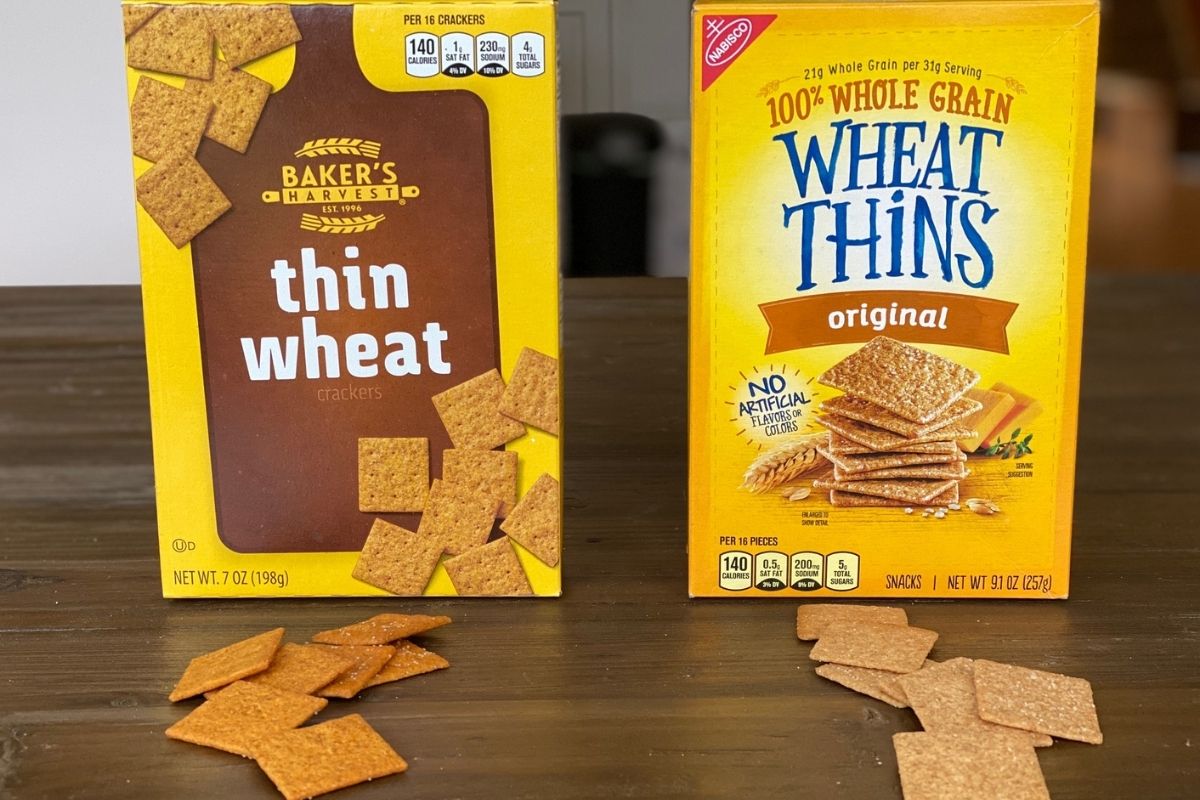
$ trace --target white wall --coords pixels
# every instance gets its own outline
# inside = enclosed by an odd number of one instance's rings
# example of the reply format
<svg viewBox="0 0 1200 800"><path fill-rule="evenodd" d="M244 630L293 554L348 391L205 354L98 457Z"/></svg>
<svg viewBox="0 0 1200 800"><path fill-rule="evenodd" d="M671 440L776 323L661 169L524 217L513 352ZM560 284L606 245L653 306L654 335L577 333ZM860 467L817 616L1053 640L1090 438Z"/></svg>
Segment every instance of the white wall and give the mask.
<svg viewBox="0 0 1200 800"><path fill-rule="evenodd" d="M138 273L124 79L122 27L118 0L0 0L0 285L137 283ZM629 111L660 119L668 130L672 166L664 170L660 219L668 222L655 246L660 273L677 274L686 258L679 222L686 228L686 121L688 117L688 0L560 0L563 112ZM54 32L53 44L44 34Z"/></svg>
<svg viewBox="0 0 1200 800"><path fill-rule="evenodd" d="M0 284L136 283L138 279L129 135L127 126L121 12L117 0L0 0Z"/></svg>

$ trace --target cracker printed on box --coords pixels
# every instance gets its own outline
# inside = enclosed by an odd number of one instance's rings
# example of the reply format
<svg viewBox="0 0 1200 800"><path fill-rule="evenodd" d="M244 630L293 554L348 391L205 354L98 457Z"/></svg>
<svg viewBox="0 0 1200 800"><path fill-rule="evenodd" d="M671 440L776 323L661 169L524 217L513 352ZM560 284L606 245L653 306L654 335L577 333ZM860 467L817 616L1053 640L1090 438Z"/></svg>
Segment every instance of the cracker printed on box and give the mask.
<svg viewBox="0 0 1200 800"><path fill-rule="evenodd" d="M159 161L136 181L136 199L175 247L182 248L229 209L232 204L193 157L185 153L175 153Z"/></svg>
<svg viewBox="0 0 1200 800"><path fill-rule="evenodd" d="M940 430L920 436L906 437L856 421L834 415L824 415L818 420L821 425L851 441L868 448L874 452L889 452L914 445L959 440L973 435L975 431L962 427L958 423L954 423Z"/></svg>
<svg viewBox="0 0 1200 800"><path fill-rule="evenodd" d="M409 766L361 715L353 714L332 721L276 734L257 743L253 755L259 765L287 800L303 800L361 783L404 772Z"/></svg>
<svg viewBox="0 0 1200 800"><path fill-rule="evenodd" d="M506 389L501 399L500 410L505 415L555 435L559 435L559 363L557 359L527 347L521 351Z"/></svg>
<svg viewBox="0 0 1200 800"><path fill-rule="evenodd" d="M459 596L493 597L510 596L520 596L533 594L528 579L510 541L506 537L468 551L445 562L446 569Z"/></svg>
<svg viewBox="0 0 1200 800"><path fill-rule="evenodd" d="M841 481L829 479L818 479L813 482L813 488L824 490L835 490L850 493L869 495L904 502L908 504L919 505L927 504L943 493L954 488L957 484L952 480L881 480Z"/></svg>
<svg viewBox="0 0 1200 800"><path fill-rule="evenodd" d="M439 544L447 554L456 555L481 546L487 542L492 530L499 503L495 498L444 480L435 480L417 531L419 535Z"/></svg>
<svg viewBox="0 0 1200 800"><path fill-rule="evenodd" d="M235 5L214 6L207 9L207 20L215 36L216 41L226 59L232 67L237 67L300 41L302 37L289 8L285 4L255 6Z"/></svg>
<svg viewBox="0 0 1200 800"><path fill-rule="evenodd" d="M182 719L166 730L167 737L248 757L252 756L256 743L276 732L295 728L326 707L328 700L260 683L238 681L220 690Z"/></svg>
<svg viewBox="0 0 1200 800"><path fill-rule="evenodd" d="M131 134L134 154L154 163L172 154L194 155L208 123L213 107L209 100L150 77L142 75L138 80L130 110Z"/></svg>
<svg viewBox="0 0 1200 800"><path fill-rule="evenodd" d="M423 594L444 551L444 545L436 539L413 532L377 518L373 525L352 573L356 579L400 596L418 596Z"/></svg>
<svg viewBox="0 0 1200 800"><path fill-rule="evenodd" d="M126 59L129 66L138 69L186 77L207 79L211 78L215 53L213 35L209 25L205 9L198 6L172 5L163 7L144 22L128 39Z"/></svg>
<svg viewBox="0 0 1200 800"><path fill-rule="evenodd" d="M968 419L981 409L983 404L970 397L970 391L966 396L958 398L940 415L929 423L916 423L866 400L848 395L837 396L820 404L821 411L857 421L907 437L923 436L960 421L969 424Z"/></svg>
<svg viewBox="0 0 1200 800"><path fill-rule="evenodd" d="M421 437L408 438L363 438L358 441L359 463L359 510L367 512L418 512L424 509L429 494L429 439Z"/></svg>
<svg viewBox="0 0 1200 800"><path fill-rule="evenodd" d="M883 452L898 453L915 453L955 455L960 451L956 443L951 441L935 441L913 444L905 444ZM831 433L829 438L828 447L830 452L839 455L864 455L876 453L880 451L858 444L836 433Z"/></svg>
<svg viewBox="0 0 1200 800"><path fill-rule="evenodd" d="M916 505L931 507L944 507L960 502L960 492L957 482L941 493L919 503L907 501L837 489L830 491L830 502L833 507L859 508L886 507L895 508L906 508Z"/></svg>
<svg viewBox="0 0 1200 800"><path fill-rule="evenodd" d="M909 345L884 336L879 336L823 373L818 379L824 385L838 389L849 395L872 403L909 421L926 425L944 413L980 380L980 374L969 368L926 350Z"/></svg>
<svg viewBox="0 0 1200 800"><path fill-rule="evenodd" d="M478 494L494 499L499 503L496 516L502 518L507 516L517 502L517 488L518 454L514 451L450 449L443 452L442 477L449 482L470 489Z"/></svg>
<svg viewBox="0 0 1200 800"><path fill-rule="evenodd" d="M561 546L560 497L560 486L558 480L547 474L542 474L500 527L510 539L523 547L548 566L555 566L559 562Z"/></svg>
<svg viewBox="0 0 1200 800"><path fill-rule="evenodd" d="M877 469L863 472L845 472L835 466L833 477L836 481L906 479L946 479L961 481L969 476L970 472L961 461L955 461L943 464L936 463Z"/></svg>
<svg viewBox="0 0 1200 800"><path fill-rule="evenodd" d="M498 370L491 370L434 396L433 402L456 448L489 450L506 444L524 435L526 431L524 424L500 413L500 402L505 390L505 385Z"/></svg>
<svg viewBox="0 0 1200 800"><path fill-rule="evenodd" d="M188 79L183 90L213 105L213 112L204 131L204 136L240 153L245 153L258 122L272 91L271 84L246 72L231 68L226 61L218 59L215 63L211 80Z"/></svg>
<svg viewBox="0 0 1200 800"><path fill-rule="evenodd" d="M125 38L127 39L147 22L152 16L158 12L159 8L155 6L142 6L122 5L123 22Z"/></svg>

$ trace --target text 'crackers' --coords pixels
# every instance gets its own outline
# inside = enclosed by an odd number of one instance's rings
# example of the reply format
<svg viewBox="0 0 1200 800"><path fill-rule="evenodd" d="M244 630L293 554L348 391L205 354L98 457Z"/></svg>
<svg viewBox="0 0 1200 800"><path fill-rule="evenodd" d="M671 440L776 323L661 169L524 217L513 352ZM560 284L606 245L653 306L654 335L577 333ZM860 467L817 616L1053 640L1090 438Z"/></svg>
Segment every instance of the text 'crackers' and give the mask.
<svg viewBox="0 0 1200 800"><path fill-rule="evenodd" d="M153 432L162 587L167 597L557 595L561 594L561 420L557 168L557 49L553 1L451 0L432 10L427 2L232 2L157 3L125 0L123 23ZM280 681L305 686L330 670L330 659L291 648Z"/></svg>
<svg viewBox="0 0 1200 800"><path fill-rule="evenodd" d="M902 597L1061 599L1068 594L1099 0L981 0L939 3L922 0L692 0L692 241L689 396L689 590L692 596L897 598ZM864 673L829 668L831 679L870 684Z"/></svg>

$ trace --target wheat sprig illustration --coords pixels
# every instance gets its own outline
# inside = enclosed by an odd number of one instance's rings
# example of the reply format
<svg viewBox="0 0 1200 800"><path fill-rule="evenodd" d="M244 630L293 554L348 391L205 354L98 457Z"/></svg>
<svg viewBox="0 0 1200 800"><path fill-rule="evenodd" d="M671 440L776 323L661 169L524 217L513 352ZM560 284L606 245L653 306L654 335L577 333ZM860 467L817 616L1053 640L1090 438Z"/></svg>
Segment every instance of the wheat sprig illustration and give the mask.
<svg viewBox="0 0 1200 800"><path fill-rule="evenodd" d="M298 158L313 158L325 155L356 155L368 158L376 158L380 155L381 143L360 138L340 137L329 137L307 141L294 155Z"/></svg>
<svg viewBox="0 0 1200 800"><path fill-rule="evenodd" d="M817 451L818 444L825 439L825 435L815 435L793 440L763 453L750 464L744 475L742 488L755 493L761 493L794 480L808 473L819 469L827 465L827 459Z"/></svg>
<svg viewBox="0 0 1200 800"><path fill-rule="evenodd" d="M302 214L300 226L302 230L322 233L345 234L359 233L373 230L387 217L383 214L348 217L330 217L308 214Z"/></svg>

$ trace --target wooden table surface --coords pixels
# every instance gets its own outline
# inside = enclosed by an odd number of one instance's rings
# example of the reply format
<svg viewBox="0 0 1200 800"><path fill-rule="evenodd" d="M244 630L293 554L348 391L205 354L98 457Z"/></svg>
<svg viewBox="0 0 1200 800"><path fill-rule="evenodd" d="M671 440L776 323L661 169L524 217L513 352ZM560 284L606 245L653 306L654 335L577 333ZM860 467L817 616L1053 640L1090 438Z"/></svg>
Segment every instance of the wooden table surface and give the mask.
<svg viewBox="0 0 1200 800"><path fill-rule="evenodd" d="M360 711L411 762L409 773L335 795L362 798L900 798L891 734L917 728L915 717L818 679L794 633L794 601L688 601L685 586L685 286L677 280L568 281L566 307L565 597L554 601L355 600L165 601L159 595L151 459L139 295L134 288L0 290L0 798L278 797L251 761L166 739L162 731L187 711L165 697L189 657L279 624L295 639L388 609L451 614L456 621L425 640L454 664L450 670L379 688L322 716ZM1092 681L1107 742L1101 747L1062 742L1039 754L1053 798L1157 800L1200 797L1200 415L1200 280L1095 278L1089 292L1072 598L1065 602L930 602L906 604L913 622L941 632L936 654L991 657L1088 677Z"/></svg>

